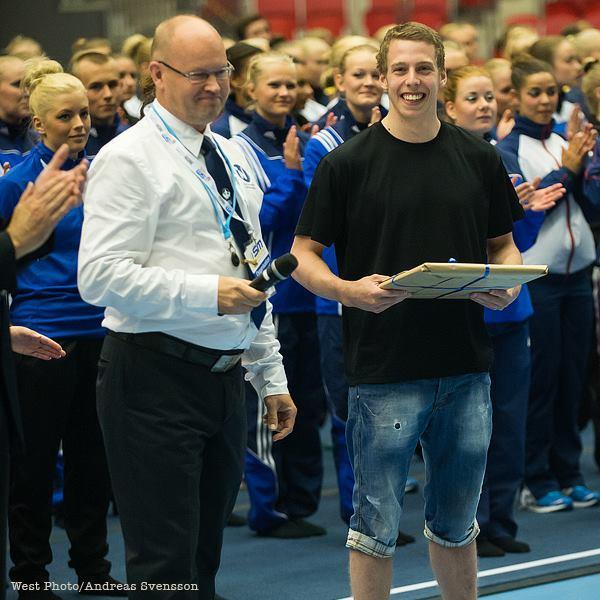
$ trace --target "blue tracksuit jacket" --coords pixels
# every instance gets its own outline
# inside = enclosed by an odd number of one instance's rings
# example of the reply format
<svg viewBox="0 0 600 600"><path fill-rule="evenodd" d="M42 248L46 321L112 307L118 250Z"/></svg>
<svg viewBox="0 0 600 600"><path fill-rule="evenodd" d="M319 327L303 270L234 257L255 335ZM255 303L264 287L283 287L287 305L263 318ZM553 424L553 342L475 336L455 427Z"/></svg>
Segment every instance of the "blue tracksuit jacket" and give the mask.
<svg viewBox="0 0 600 600"><path fill-rule="evenodd" d="M250 125L242 132L231 138L241 147L254 171L264 195L260 215L260 220L263 237L273 259L290 251L293 241L295 229L303 206L307 191L302 171L289 169L285 165L283 157L283 144L289 130L293 123L291 117L287 119L285 127L281 129L254 113ZM277 292L271 299L274 314L287 314L305 312L314 312L314 296L294 280L289 278L277 285ZM298 130L302 154L309 136Z"/></svg>
<svg viewBox="0 0 600 600"><path fill-rule="evenodd" d="M17 287L10 310L11 322L15 325L25 326L52 338L101 338L106 332L101 326L104 309L87 304L81 299L77 286L77 260L83 220L83 206L71 210L55 227L53 249L43 258L29 262L17 269ZM10 170L8 174L0 178L0 219L9 220L20 197L29 182L35 180L53 156L53 151L39 142L20 164ZM81 161L82 155L77 161L67 160L62 169L69 170Z"/></svg>

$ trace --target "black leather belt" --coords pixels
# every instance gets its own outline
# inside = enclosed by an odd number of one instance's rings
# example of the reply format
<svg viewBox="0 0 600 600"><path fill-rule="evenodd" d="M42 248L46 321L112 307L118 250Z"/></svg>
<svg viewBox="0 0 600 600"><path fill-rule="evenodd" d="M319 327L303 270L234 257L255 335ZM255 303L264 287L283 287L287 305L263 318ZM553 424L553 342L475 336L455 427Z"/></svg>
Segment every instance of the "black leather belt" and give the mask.
<svg viewBox="0 0 600 600"><path fill-rule="evenodd" d="M109 331L108 335L123 341L156 351L181 360L209 368L211 372L218 373L226 372L234 368L240 360L243 350L239 349L231 350L218 350L201 347L160 332L126 333Z"/></svg>

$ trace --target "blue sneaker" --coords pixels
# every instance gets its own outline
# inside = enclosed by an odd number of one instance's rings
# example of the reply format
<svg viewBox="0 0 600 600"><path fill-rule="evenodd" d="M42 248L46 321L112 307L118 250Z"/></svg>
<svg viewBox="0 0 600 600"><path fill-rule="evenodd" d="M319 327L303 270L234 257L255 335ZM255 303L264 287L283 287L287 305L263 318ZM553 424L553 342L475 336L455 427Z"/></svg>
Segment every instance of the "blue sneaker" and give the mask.
<svg viewBox="0 0 600 600"><path fill-rule="evenodd" d="M558 491L553 491L546 494L538 499L525 487L521 493L521 505L528 510L538 513L547 513L565 510L571 510L573 507L573 501L569 496L565 495Z"/></svg>
<svg viewBox="0 0 600 600"><path fill-rule="evenodd" d="M579 485L571 488L563 489L563 493L571 499L575 508L581 508L593 506L600 502L600 493L593 491L583 485Z"/></svg>
<svg viewBox="0 0 600 600"><path fill-rule="evenodd" d="M408 475L405 485L405 494L414 493L418 490L419 486L418 480L413 477L409 476Z"/></svg>

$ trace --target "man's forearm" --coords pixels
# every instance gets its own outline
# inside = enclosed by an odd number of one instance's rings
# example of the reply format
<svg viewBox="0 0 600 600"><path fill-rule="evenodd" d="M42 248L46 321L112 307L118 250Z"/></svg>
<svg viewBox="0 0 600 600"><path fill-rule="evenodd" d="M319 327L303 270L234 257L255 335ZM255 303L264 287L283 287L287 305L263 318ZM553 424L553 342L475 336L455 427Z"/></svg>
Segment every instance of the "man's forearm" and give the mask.
<svg viewBox="0 0 600 600"><path fill-rule="evenodd" d="M299 263L292 275L301 285L313 293L321 297L344 303L344 299L345 281L333 274L328 266L319 254L312 246L311 242L308 238L300 237L296 237L291 251L296 257Z"/></svg>
<svg viewBox="0 0 600 600"><path fill-rule="evenodd" d="M504 245L506 246L494 250L490 253L488 253L488 260L490 264L503 264L518 265L522 264L522 257L520 252L514 243Z"/></svg>
<svg viewBox="0 0 600 600"><path fill-rule="evenodd" d="M493 264L507 264L518 265L522 264L522 257L520 252L514 242L512 234L509 233L495 238L488 239L487 246L487 251L488 263Z"/></svg>

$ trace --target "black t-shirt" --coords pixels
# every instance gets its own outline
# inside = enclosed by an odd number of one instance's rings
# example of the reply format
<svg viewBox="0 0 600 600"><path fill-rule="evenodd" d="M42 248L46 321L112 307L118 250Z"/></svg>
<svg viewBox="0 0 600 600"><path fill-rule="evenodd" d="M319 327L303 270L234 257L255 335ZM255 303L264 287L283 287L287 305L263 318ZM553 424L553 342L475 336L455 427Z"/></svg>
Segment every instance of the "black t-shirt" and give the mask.
<svg viewBox="0 0 600 600"><path fill-rule="evenodd" d="M389 275L412 268L424 262L446 262L452 258L459 262L486 263L486 240L512 232L513 217L520 218L522 214L516 194L497 153L490 144L450 124L443 123L437 136L429 142L417 144L402 141L392 136L380 122L351 139L323 158L315 174L296 232L327 246L335 244L340 277L347 280L356 280L374 273ZM407 300L379 314L343 307L345 364L350 384L367 383L387 383L487 371L493 357L483 321L483 307L470 300Z"/></svg>

